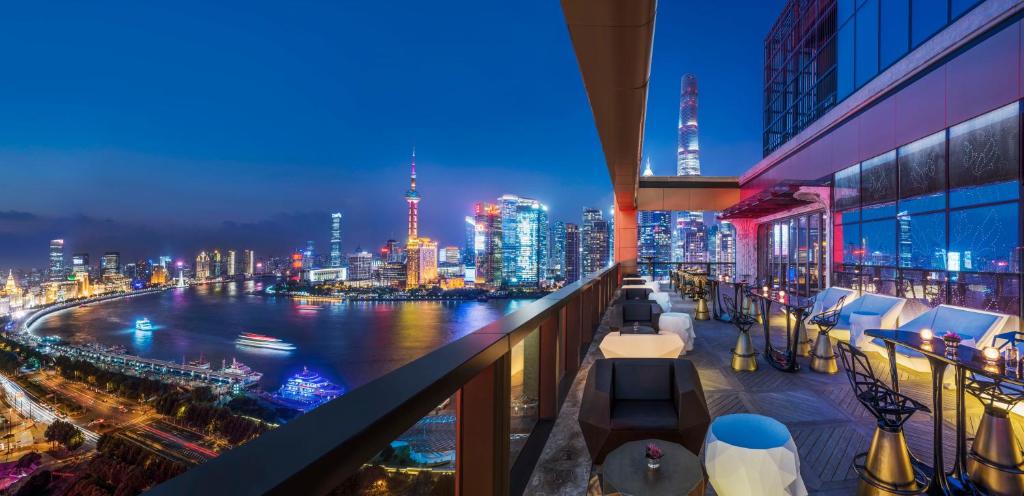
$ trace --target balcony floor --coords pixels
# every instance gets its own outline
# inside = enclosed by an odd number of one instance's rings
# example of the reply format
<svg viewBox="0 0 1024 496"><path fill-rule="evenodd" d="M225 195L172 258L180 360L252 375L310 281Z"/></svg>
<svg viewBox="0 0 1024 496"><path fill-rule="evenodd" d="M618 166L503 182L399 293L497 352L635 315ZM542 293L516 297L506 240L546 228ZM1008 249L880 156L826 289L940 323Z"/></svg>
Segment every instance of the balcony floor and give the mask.
<svg viewBox="0 0 1024 496"><path fill-rule="evenodd" d="M807 366L809 359L800 358L801 370L794 374L772 369L759 355L759 371L751 373L735 373L730 366L730 350L734 345L738 331L730 324L711 320L695 322L696 339L694 349L685 356L697 366L712 417L734 413L755 413L770 416L784 423L790 429L799 450L803 480L811 494L822 495L854 494L858 478L852 467L852 457L867 450L876 421L854 397L844 370L832 376L813 372ZM530 495L571 495L600 494L600 468L592 465L577 422L577 416L587 373L594 360L602 357L597 345L613 323L610 310L606 314L570 391L526 490ZM932 416L919 412L906 423L905 431L912 453L923 461L930 462L932 455ZM931 405L930 376L900 368L900 391L926 405ZM955 433L950 420L954 418L955 396L952 390L945 390L943 401L945 412L945 462L952 465ZM972 437L982 410L979 401L967 396L968 437ZM888 361L879 355L869 354L875 372L884 380L889 377ZM693 312L693 302L672 293L672 311ZM759 324L751 332L756 349L763 350L763 333ZM1024 428L1021 417L1012 416L1017 440L1024 439ZM779 315L772 320L784 325Z"/></svg>

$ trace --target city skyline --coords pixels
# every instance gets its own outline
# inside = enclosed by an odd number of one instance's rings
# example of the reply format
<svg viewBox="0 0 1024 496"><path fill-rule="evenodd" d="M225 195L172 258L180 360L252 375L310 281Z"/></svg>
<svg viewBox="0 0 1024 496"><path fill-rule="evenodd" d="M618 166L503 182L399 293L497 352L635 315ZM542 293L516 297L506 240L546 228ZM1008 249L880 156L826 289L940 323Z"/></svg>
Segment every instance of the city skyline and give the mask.
<svg viewBox="0 0 1024 496"><path fill-rule="evenodd" d="M0 125L0 164L10 168L0 207L0 267L42 265L36 246L62 236L74 250L98 253L115 247L130 259L150 253L188 253L234 240L261 253L284 252L313 235L318 247L330 246L322 228L325 214L344 212L345 251L403 237L404 204L382 201L407 174L409 149L416 145L421 171L433 177L417 186L431 201L423 204L421 229L447 244L461 239L461 220L477 200L515 193L544 201L552 218L577 223L582 207L612 204L609 180L589 173L603 158L560 10L555 4L473 6L481 23L471 26L455 22L458 2L428 9L375 6L312 6L292 14L294 23L265 24L279 9L258 3L243 13L206 8L171 13L155 6L75 7L55 19L35 6L19 5L0 23L9 42L23 48L9 60L9 76L0 86L0 101L8 115ZM735 55L726 60L695 50L681 50L689 36L711 35L710 26L687 26L667 21L657 35L655 57L672 52L672 62L653 65L647 149L665 176L674 160L679 75L691 71L702 78L702 102L717 111L701 115L704 174L734 174L758 159L761 112L726 89L741 85L753 96L761 91L757 78L734 77L760 64L764 16L778 14L782 1L734 11L723 6L662 6L661 15L669 20L696 9L703 16L728 15L741 27ZM537 33L525 45L506 43L529 18ZM139 33L128 18L160 18L166 21ZM44 40L26 19L48 17L52 26ZM390 22L370 28L350 19L383 16ZM188 25L186 40L171 25ZM457 88L441 81L462 80Z"/></svg>

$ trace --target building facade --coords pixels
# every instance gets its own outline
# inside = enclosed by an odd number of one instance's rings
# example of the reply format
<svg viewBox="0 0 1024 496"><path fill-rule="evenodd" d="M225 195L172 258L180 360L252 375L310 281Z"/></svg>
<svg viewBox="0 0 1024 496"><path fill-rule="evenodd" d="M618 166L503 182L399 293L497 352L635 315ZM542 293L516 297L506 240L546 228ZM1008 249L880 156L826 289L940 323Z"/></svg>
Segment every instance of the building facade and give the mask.
<svg viewBox="0 0 1024 496"><path fill-rule="evenodd" d="M603 217L601 209L589 208L583 208L583 222L581 228L581 276L595 272L607 266L609 261L610 253L609 224Z"/></svg>
<svg viewBox="0 0 1024 496"><path fill-rule="evenodd" d="M330 253L330 259L329 263L331 268L338 268L342 266L341 235L341 231L342 213L332 213L331 216Z"/></svg>
<svg viewBox="0 0 1024 496"><path fill-rule="evenodd" d="M475 266L475 286L491 289L500 287L503 280L503 256L502 213L500 207L494 204L478 203L475 206L475 228L476 232L474 246L476 255Z"/></svg>
<svg viewBox="0 0 1024 496"><path fill-rule="evenodd" d="M566 223L565 226L565 282L568 284L579 280L581 273L581 259L580 230L578 224Z"/></svg>
<svg viewBox="0 0 1024 496"><path fill-rule="evenodd" d="M52 281L59 281L66 277L64 265L64 239L55 239L50 241L49 246L49 251L48 278Z"/></svg>
<svg viewBox="0 0 1024 496"><path fill-rule="evenodd" d="M810 294L830 285L907 298L907 313L945 303L1018 315L1021 311L1021 117L1024 92L1021 38L1024 8L1018 1L964 1L944 2L789 2L765 42L765 158L740 177L741 201L722 214L737 227L738 272L755 274L795 293ZM814 60L830 62L812 67Z"/></svg>
<svg viewBox="0 0 1024 496"><path fill-rule="evenodd" d="M536 200L506 194L497 201L501 210L502 226L502 285L508 287L537 287L545 280L548 248L547 243L548 230L547 207Z"/></svg>
<svg viewBox="0 0 1024 496"><path fill-rule="evenodd" d="M354 281L370 280L372 276L372 264L373 258L372 254L366 251L358 251L348 256L348 263L347 280Z"/></svg>
<svg viewBox="0 0 1024 496"><path fill-rule="evenodd" d="M101 274L104 279L107 279L114 276L120 275L120 252L109 251L104 253L101 259Z"/></svg>
<svg viewBox="0 0 1024 496"><path fill-rule="evenodd" d="M548 275L550 279L565 279L566 253L566 223L559 221L550 223L548 241L549 248L548 269Z"/></svg>

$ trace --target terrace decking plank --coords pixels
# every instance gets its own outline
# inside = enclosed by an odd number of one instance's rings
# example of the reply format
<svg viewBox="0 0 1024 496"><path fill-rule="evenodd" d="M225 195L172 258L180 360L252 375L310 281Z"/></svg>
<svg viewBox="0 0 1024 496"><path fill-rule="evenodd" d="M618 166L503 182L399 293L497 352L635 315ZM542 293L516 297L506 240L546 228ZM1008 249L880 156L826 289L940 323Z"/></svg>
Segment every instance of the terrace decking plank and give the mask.
<svg viewBox="0 0 1024 496"><path fill-rule="evenodd" d="M851 462L856 455L867 450L875 425L874 419L854 396L844 370L832 376L809 371L807 358L798 358L802 370L792 374L773 370L759 354L759 370L750 374L731 371L729 350L734 346L738 331L731 324L712 321L695 321L696 342L693 350L684 356L696 364L712 417L742 412L759 413L777 418L789 428L798 447L804 481L810 493L817 496L850 494L856 489L858 480ZM583 495L599 481L600 467L592 467L577 424L577 413L587 370L600 353L597 346L608 325L603 323L578 375L553 432L535 469L526 493L541 495ZM923 412L914 415L904 428L912 454L927 463L932 457L932 416ZM930 375L899 368L900 390L927 405L931 404ZM956 396L950 388L943 391L944 413L944 452L947 465L952 464L955 448L954 413ZM969 396L966 402L968 436L972 437L982 412L981 404ZM887 359L881 355L869 354L875 374L887 383L890 376ZM694 304L672 293L672 310L693 313ZM762 327L757 324L750 332L755 348L762 351L764 344ZM1024 426L1015 415L1013 425L1019 439L1024 439ZM773 332L773 343L783 344L779 326ZM781 316L773 312L772 325L785 326ZM706 494L715 494L710 485ZM811 337L817 335L812 325Z"/></svg>

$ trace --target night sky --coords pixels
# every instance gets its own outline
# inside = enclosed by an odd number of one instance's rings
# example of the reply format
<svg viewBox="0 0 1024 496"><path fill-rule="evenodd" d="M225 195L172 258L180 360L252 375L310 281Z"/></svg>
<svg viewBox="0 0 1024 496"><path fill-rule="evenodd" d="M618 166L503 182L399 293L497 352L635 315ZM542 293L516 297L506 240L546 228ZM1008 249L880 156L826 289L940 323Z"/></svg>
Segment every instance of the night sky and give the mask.
<svg viewBox="0 0 1024 496"><path fill-rule="evenodd" d="M578 222L582 206L611 207L611 189L594 124L558 1L486 2L437 2L246 2L230 7L202 2L123 2L47 4L16 2L5 6L0 19L0 50L4 67L0 95L0 268L45 266L48 239L63 237L69 253L120 250L126 259L154 258L162 253L191 259L200 247L255 248L258 254L282 254L312 238L325 251L331 211L344 212L344 250L378 247L386 238L404 236L409 153L416 146L421 202L421 235L439 239L442 246L462 243L463 221L473 203L509 193L536 198L550 205L550 219ZM657 175L674 174L679 78L688 71L699 76L702 164L705 175L736 175L760 159L762 41L785 1L751 1L745 6L730 2L660 2L646 136Z"/></svg>

